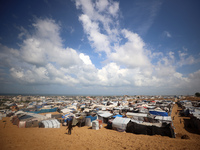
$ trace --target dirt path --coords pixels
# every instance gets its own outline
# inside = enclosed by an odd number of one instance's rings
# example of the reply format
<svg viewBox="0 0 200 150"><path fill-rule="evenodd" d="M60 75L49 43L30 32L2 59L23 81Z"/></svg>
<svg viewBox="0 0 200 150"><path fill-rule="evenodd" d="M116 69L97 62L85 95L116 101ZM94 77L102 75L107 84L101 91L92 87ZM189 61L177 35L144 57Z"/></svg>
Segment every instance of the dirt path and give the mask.
<svg viewBox="0 0 200 150"><path fill-rule="evenodd" d="M200 135L195 133L199 132L198 131L194 129L192 129L186 128L185 130L184 121L187 121L191 118L189 117L183 117L179 116L179 111L181 111L181 108L177 107L179 106L175 104L172 111L171 117L173 118L174 115L173 125L174 123L175 129L175 133L177 134L177 138L179 138L183 135L188 135L191 139L198 140L200 137ZM190 131L187 131L188 130Z"/></svg>
<svg viewBox="0 0 200 150"><path fill-rule="evenodd" d="M131 149L129 150L138 149L189 149L193 150L196 149L200 149L200 145L199 138L200 140L200 135L188 132L184 128L184 124L179 122L180 117L175 113L178 109L177 105L175 105L172 112L172 116L176 116L174 118L175 133L187 134L191 139L181 139L180 137L174 138L176 139L157 135L153 136L143 135L138 135L130 133L120 132L103 128L99 130L93 130L88 127L74 127L72 131L72 135L67 135L66 127L61 126L61 128L57 129L30 128L19 128L11 123L8 118L4 118L0 122L0 150L36 150L40 149L47 150L53 149L68 150L77 150L75 149L84 150L100 150L105 149L114 150ZM6 125L4 129L5 122Z"/></svg>

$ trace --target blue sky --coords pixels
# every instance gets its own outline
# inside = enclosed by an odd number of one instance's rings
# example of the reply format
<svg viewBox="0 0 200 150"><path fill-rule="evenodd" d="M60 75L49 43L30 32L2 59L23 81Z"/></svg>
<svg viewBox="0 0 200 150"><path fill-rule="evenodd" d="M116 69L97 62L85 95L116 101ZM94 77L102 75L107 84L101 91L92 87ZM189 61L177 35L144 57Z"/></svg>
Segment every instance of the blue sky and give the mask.
<svg viewBox="0 0 200 150"><path fill-rule="evenodd" d="M193 94L200 91L200 24L200 12L199 8L200 4L199 0L170 0L166 1L162 0L118 0L70 0L66 1L62 0L54 1L49 0L37 1L22 0L20 1L0 1L0 60L0 93L29 94L51 94L74 95L165 95L182 95Z"/></svg>

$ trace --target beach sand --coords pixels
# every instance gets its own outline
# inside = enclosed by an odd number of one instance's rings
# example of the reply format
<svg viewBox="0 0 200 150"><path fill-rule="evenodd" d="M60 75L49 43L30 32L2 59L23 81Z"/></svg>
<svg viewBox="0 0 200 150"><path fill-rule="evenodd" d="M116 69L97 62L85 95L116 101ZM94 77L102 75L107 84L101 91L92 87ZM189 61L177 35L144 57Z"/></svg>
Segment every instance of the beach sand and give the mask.
<svg viewBox="0 0 200 150"><path fill-rule="evenodd" d="M172 138L164 136L154 135L156 136L141 135L131 134L133 133L119 132L114 130L110 130L105 128L106 124L101 130L93 130L90 128L85 126L83 127L74 127L72 131L72 135L68 135L67 131L65 126L60 126L62 127L58 129L30 128L19 128L11 123L9 117L3 118L0 122L0 149L3 150L41 150L39 149L47 150L51 149L74 150L78 149L81 150L96 150L107 149L111 150L132 149L130 150L137 149L188 149L195 150L200 149L200 135L195 133L196 131L191 129L189 130L184 128L184 122L180 123L180 119L189 119L186 117L179 117L175 112L179 109L177 105L174 105L171 117L175 116L173 122L176 129L174 130L177 134L177 138ZM181 136L185 134L188 135L190 139L181 139Z"/></svg>

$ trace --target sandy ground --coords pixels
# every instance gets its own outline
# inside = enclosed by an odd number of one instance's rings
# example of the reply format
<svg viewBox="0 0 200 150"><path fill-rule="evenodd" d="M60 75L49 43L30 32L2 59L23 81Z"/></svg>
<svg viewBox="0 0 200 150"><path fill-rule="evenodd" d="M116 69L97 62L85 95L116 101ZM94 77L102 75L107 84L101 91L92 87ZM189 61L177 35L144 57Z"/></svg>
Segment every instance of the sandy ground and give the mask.
<svg viewBox="0 0 200 150"><path fill-rule="evenodd" d="M72 135L68 135L67 132L66 127L62 126L58 129L31 128L19 128L15 125L10 122L10 118L3 118L0 122L0 150L37 150L42 149L46 150L53 149L72 150L77 149L82 150L93 150L106 149L112 150L129 149L133 150L134 149L188 149L195 150L200 149L200 135L195 133L195 130L190 129L190 132L184 128L184 123L180 123L180 119L188 119L186 118L180 117L175 113L179 108L175 104L172 112L172 116L175 116L174 119L175 132L179 135L175 138L169 138L169 137L154 135L156 136L141 135L137 135L130 133L120 132L112 130L106 129L105 127L99 130L93 130L88 127L74 127L72 131ZM191 138L189 139L181 139L180 137L185 134Z"/></svg>

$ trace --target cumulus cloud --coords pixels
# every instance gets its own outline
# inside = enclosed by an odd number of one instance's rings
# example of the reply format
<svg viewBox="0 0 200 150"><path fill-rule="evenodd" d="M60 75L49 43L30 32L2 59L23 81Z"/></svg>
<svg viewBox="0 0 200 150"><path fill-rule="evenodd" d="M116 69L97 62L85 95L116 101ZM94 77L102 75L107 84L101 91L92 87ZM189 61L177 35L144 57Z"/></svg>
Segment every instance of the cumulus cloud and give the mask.
<svg viewBox="0 0 200 150"><path fill-rule="evenodd" d="M81 15L79 18L83 23L84 30L88 36L89 41L91 41L91 43L92 47L96 49L96 50L100 52L101 51L103 51L107 53L110 53L109 41L107 36L101 33L100 34L100 30L98 24L99 23L94 22L93 23L87 15Z"/></svg>
<svg viewBox="0 0 200 150"><path fill-rule="evenodd" d="M33 24L34 32L25 37L19 49L14 49L6 47L7 46L0 45L1 51L1 60L5 60L1 63L2 67L7 66L10 68L10 75L20 83L25 84L60 84L73 85L79 83L79 82L76 78L71 76L70 72L65 72L64 68L77 67L75 66L93 65L88 55L80 54L75 50L71 48L63 48L62 41L59 34L60 30L60 26L54 20L46 18L48 19L37 19Z"/></svg>
<svg viewBox="0 0 200 150"><path fill-rule="evenodd" d="M124 45L116 46L114 47L115 51L116 52L111 53L109 58L114 61L124 65L131 68L131 67L135 67L148 66L150 65L149 59L145 53L145 49L144 48L145 44L142 39L138 36L138 34L131 32L125 29L123 29L122 32L123 36L128 40Z"/></svg>
<svg viewBox="0 0 200 150"><path fill-rule="evenodd" d="M200 70L187 76L185 76L176 70L179 66L190 65L198 62L199 60L185 52L179 51L178 53L171 51L167 53L155 52L148 48L140 35L127 29L121 29L118 23L119 3L111 0L104 0L92 1L78 0L74 2L76 6L82 12L79 16L79 20L83 26L84 33L86 34L90 45L100 55L105 52L105 62L102 68L97 68L91 60L89 54L81 53L74 49L63 46L63 40L60 35L60 31L62 26L52 19L36 19L32 25L33 32L29 33L25 28L21 27L22 33L18 36L22 41L21 45L19 45L19 49L13 49L0 44L0 49L1 67L9 68L7 71L14 80L21 84L43 84L47 85L54 84L61 84L68 87L71 86L83 88L94 89L93 87L98 87L98 89L106 89L110 86L112 90L122 87L133 89L148 87L159 87L159 89L176 88L184 87L188 85L197 87L195 81L199 80ZM0 81L6 74L1 74ZM179 55L179 60L174 56ZM171 37L170 33L165 35ZM157 4L155 9L157 11Z"/></svg>
<svg viewBox="0 0 200 150"><path fill-rule="evenodd" d="M82 53L80 53L79 56L82 61L87 65L92 65L92 63L89 56L85 55Z"/></svg>
<svg viewBox="0 0 200 150"><path fill-rule="evenodd" d="M180 59L177 64L180 66L187 65L191 65L199 62L200 60L200 59L193 57L195 56L189 55L188 54L188 53L180 51L178 51L179 59Z"/></svg>
<svg viewBox="0 0 200 150"><path fill-rule="evenodd" d="M179 61L175 57L175 53L171 51L165 54L158 52L153 52L147 49L145 43L139 35L133 32L126 29L120 29L118 25L113 27L111 20L115 20L119 11L119 3L111 1L101 1L103 2L97 1L96 3L92 3L92 1L88 1L88 3L83 3L83 1L77 1L76 4L77 8L82 10L83 13L79 16L79 19L82 23L85 32L88 36L88 40L91 42L91 46L95 48L100 52L106 52L107 59L111 62L98 71L98 76L100 81L105 85L121 85L144 86L161 86L165 87L170 86L174 86L176 87L183 84L187 85L190 81L187 77L183 77L183 73L177 72L177 63L180 66L185 65L189 65L194 64L195 60L193 56L186 57L186 54L179 52ZM151 11L151 15L149 19L150 24L145 31L150 27L158 11L161 4L163 4L159 2L155 2L152 6ZM164 31L163 35L169 38L173 37L169 31ZM102 17L103 19L106 15L105 23L102 22ZM127 42L120 44L122 39ZM115 70L122 71L120 74ZM112 40L113 38L113 34L116 40ZM87 7L86 4L90 4ZM116 28L117 32L114 32Z"/></svg>

